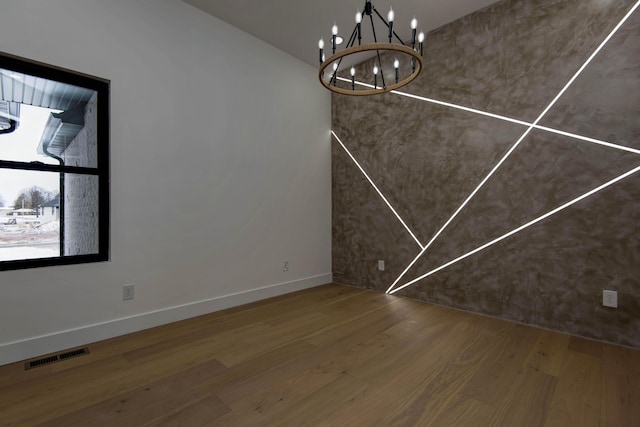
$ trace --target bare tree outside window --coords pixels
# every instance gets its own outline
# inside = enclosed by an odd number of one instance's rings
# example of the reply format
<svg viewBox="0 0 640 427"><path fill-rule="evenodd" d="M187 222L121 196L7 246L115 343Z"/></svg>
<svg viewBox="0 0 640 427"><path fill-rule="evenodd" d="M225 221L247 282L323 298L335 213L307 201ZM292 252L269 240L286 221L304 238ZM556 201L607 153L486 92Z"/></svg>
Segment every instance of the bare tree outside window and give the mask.
<svg viewBox="0 0 640 427"><path fill-rule="evenodd" d="M45 203L53 199L54 195L54 191L49 191L37 186L34 186L27 189L23 189L18 196L13 205L14 209L19 209L23 208L32 209L36 209Z"/></svg>

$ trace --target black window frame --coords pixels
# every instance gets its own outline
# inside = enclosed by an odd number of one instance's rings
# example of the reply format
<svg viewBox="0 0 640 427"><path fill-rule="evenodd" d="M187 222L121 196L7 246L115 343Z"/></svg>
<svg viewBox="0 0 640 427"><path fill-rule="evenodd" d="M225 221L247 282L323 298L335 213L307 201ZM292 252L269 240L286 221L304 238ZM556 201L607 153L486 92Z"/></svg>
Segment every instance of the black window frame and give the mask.
<svg viewBox="0 0 640 427"><path fill-rule="evenodd" d="M3 160L0 157L0 169L10 169L52 172L94 176L98 176L98 252L93 254L73 255L66 255L61 251L58 257L37 258L0 261L0 271L24 269L52 266L101 262L109 260L110 240L110 93L110 81L105 79L10 54L0 51L0 68L43 78L97 91L97 167L84 167ZM61 218L61 250L64 243L63 221L64 210L61 204L60 214Z"/></svg>

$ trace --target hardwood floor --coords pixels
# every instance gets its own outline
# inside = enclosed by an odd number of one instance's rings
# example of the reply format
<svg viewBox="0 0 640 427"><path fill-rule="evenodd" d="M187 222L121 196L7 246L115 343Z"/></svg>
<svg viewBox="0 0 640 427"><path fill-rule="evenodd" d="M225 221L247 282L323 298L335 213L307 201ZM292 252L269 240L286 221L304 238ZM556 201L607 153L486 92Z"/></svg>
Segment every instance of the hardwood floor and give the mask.
<svg viewBox="0 0 640 427"><path fill-rule="evenodd" d="M0 367L0 426L249 426L253 425L394 426L640 426L640 352L401 298L338 285L328 285L88 345L91 354L25 371L23 362Z"/></svg>

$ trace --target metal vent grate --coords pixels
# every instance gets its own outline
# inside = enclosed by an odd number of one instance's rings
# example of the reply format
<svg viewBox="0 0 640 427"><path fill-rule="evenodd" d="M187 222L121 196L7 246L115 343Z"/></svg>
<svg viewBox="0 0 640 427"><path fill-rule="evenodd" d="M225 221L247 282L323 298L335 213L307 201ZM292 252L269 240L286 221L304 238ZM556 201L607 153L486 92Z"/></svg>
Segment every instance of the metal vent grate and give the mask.
<svg viewBox="0 0 640 427"><path fill-rule="evenodd" d="M61 361L80 356L85 355L90 353L88 348L86 346L85 348L68 351L51 356L46 357L31 361L25 363L25 370L27 370Z"/></svg>
<svg viewBox="0 0 640 427"><path fill-rule="evenodd" d="M88 348L82 348L84 349L80 349L74 350L59 354L58 357L62 360L83 355L89 353L89 352Z"/></svg>

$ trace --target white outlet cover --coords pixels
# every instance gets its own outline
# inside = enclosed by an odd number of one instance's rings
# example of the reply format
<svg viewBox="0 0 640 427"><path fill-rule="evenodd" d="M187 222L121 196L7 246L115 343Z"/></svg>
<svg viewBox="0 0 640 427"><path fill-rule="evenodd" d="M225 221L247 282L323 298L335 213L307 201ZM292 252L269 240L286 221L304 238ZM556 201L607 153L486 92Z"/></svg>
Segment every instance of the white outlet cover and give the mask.
<svg viewBox="0 0 640 427"><path fill-rule="evenodd" d="M603 306L607 307L616 308L617 308L618 304L617 299L617 292L612 290L603 290Z"/></svg>
<svg viewBox="0 0 640 427"><path fill-rule="evenodd" d="M385 261L383 260L378 260L378 270L380 271L384 271L385 269Z"/></svg>
<svg viewBox="0 0 640 427"><path fill-rule="evenodd" d="M133 300L134 298L135 289L133 284L123 285L123 301Z"/></svg>

